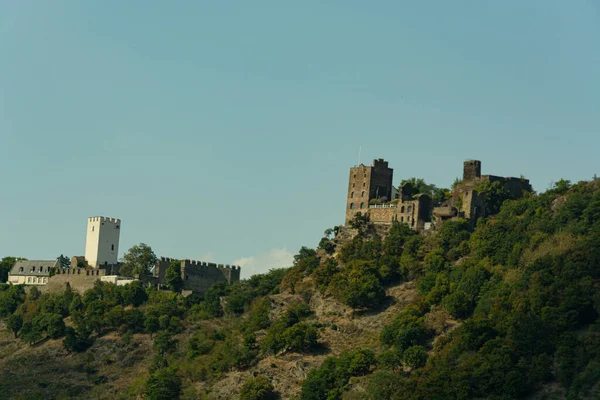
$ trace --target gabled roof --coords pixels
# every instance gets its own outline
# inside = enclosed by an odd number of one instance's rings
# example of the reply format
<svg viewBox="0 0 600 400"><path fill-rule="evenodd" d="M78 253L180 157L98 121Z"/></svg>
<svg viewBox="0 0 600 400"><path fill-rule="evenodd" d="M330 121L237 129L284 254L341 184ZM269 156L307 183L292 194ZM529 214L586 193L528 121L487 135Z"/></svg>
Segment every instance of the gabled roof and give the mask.
<svg viewBox="0 0 600 400"><path fill-rule="evenodd" d="M14 276L20 275L21 276L50 276L50 268L58 266L58 260L57 259L53 260L22 260L16 261L10 271L9 275Z"/></svg>

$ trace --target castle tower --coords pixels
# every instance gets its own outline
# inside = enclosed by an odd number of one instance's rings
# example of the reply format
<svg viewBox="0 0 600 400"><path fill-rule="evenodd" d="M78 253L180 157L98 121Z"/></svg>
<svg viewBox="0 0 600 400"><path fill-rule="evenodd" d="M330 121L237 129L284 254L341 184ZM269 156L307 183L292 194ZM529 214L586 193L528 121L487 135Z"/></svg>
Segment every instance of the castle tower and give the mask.
<svg viewBox="0 0 600 400"><path fill-rule="evenodd" d="M96 268L112 265L116 265L118 260L118 251L121 220L116 218L98 217L89 217L88 221L86 241L85 257L87 262L91 267Z"/></svg>
<svg viewBox="0 0 600 400"><path fill-rule="evenodd" d="M481 161L477 160L468 160L464 162L463 177L463 181L478 180L481 176Z"/></svg>
<svg viewBox="0 0 600 400"><path fill-rule="evenodd" d="M373 166L367 166L360 164L359 166L350 168L349 183L347 196L346 219L347 224L358 211L364 215L368 210L370 200L385 197L388 201L392 201L392 189L393 169L388 167L388 163L382 159L373 160Z"/></svg>

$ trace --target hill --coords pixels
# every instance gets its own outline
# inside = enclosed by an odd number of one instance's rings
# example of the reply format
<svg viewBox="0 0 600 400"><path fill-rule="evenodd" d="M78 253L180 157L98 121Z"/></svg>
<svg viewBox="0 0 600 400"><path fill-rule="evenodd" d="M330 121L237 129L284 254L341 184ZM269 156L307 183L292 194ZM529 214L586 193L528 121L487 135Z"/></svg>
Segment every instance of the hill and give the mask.
<svg viewBox="0 0 600 400"><path fill-rule="evenodd" d="M100 283L82 296L69 291L58 294L25 293L22 287L0 287L0 391L6 398L181 399L272 399L594 399L600 395L600 180L572 185L564 180L546 192L504 202L497 216L479 220L474 228L465 220L448 221L431 235L420 236L401 223L384 230L359 217L353 221L354 228L338 227L327 231L316 249L302 248L289 269L272 271L232 285L216 284L203 296L181 297L175 293L145 289L137 283L122 287Z"/></svg>

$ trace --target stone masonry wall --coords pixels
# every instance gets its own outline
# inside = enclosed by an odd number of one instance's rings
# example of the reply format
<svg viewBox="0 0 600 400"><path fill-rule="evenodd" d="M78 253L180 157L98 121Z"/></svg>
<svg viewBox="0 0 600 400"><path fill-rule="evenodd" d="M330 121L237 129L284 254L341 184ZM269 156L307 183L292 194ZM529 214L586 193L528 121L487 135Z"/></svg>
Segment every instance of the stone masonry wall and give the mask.
<svg viewBox="0 0 600 400"><path fill-rule="evenodd" d="M100 280L100 277L106 275L106 271L103 269L70 268L61 270L56 274L48 278L48 283L46 286L45 291L52 292L59 292L65 289L68 283L72 290L75 290L82 294L87 290L92 288L97 280Z"/></svg>

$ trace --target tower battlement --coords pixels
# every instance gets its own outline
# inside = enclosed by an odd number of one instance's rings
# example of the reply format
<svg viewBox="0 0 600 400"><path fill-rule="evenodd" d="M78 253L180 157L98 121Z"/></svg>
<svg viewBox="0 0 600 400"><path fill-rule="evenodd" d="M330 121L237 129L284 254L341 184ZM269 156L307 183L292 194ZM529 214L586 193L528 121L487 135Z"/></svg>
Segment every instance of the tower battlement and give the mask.
<svg viewBox="0 0 600 400"><path fill-rule="evenodd" d="M97 216L95 217L89 217L88 219L88 223L91 222L106 222L116 224L120 224L121 222L121 220L117 218L105 217L101 216Z"/></svg>

